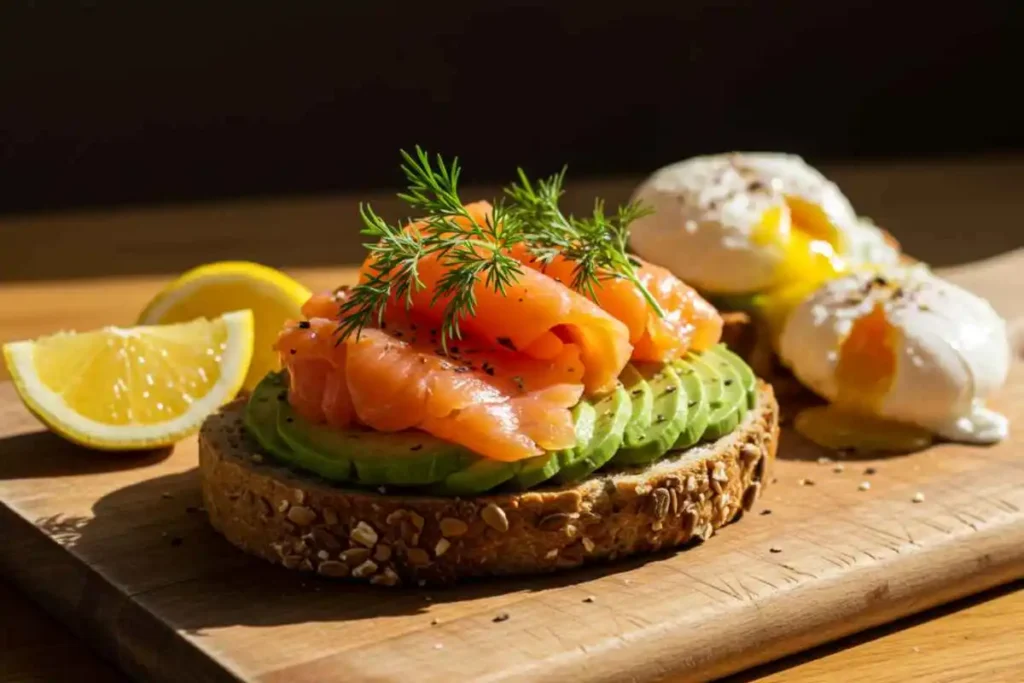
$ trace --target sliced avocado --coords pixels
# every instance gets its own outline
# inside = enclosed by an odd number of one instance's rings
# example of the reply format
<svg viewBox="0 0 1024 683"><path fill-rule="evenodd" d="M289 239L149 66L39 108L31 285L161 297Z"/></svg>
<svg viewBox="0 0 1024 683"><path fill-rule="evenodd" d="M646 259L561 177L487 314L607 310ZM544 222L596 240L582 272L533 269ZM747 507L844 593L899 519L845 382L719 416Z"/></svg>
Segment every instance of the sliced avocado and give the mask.
<svg viewBox="0 0 1024 683"><path fill-rule="evenodd" d="M624 433L623 445L628 448L636 447L642 443L645 435L653 420L653 394L647 380L639 370L632 364L627 364L621 373L619 378L631 400L631 414Z"/></svg>
<svg viewBox="0 0 1024 683"><path fill-rule="evenodd" d="M535 487L548 480L561 470L561 462L559 453L553 452L527 459L521 462L521 465L509 482L511 488L522 491Z"/></svg>
<svg viewBox="0 0 1024 683"><path fill-rule="evenodd" d="M353 480L355 473L351 459L345 455L345 444L348 436L346 432L319 427L296 415L287 402L283 401L278 405L277 422L277 430L281 439L288 444L290 453L285 460L286 464L311 472L331 481L348 483Z"/></svg>
<svg viewBox="0 0 1024 683"><path fill-rule="evenodd" d="M417 486L437 483L462 470L480 458L464 447L416 430L389 433L357 430L341 430L325 425L313 424L296 415L285 403L279 407L278 432L296 454L304 458L304 463L295 463L333 481L347 481L372 486L388 485L399 486Z"/></svg>
<svg viewBox="0 0 1024 683"><path fill-rule="evenodd" d="M747 410L747 396L739 375L732 367L732 363L713 348L698 357L704 365L714 371L713 385L720 389L717 399L711 403L711 411L707 428L703 436L704 440L715 440L733 431L742 419Z"/></svg>
<svg viewBox="0 0 1024 683"><path fill-rule="evenodd" d="M584 478L608 462L618 451L623 442L624 432L633 412L633 407L629 394L620 382L611 394L603 397L594 404L595 419L591 438L585 442L578 441L577 446L574 450L572 461L568 463L563 457L561 470L555 475L556 480L562 483L577 481Z"/></svg>
<svg viewBox="0 0 1024 683"><path fill-rule="evenodd" d="M745 361L723 344L715 347L718 352L732 363L733 368L738 374L747 396L747 405L749 409L753 409L757 401L757 382L756 377L753 371Z"/></svg>
<svg viewBox="0 0 1024 683"><path fill-rule="evenodd" d="M672 449L683 449L691 447L699 442L707 427L710 414L710 405L702 376L689 358L675 362L676 371L680 378L682 385L682 389L688 400L688 417L686 427L682 430Z"/></svg>
<svg viewBox="0 0 1024 683"><path fill-rule="evenodd" d="M520 462L505 462L480 457L464 468L447 476L444 480L427 488L427 492L433 495L454 496L467 496L480 494L496 487L512 479L520 466Z"/></svg>
<svg viewBox="0 0 1024 683"><path fill-rule="evenodd" d="M681 432L685 429L688 418L688 400L682 389L682 383L672 365L658 365L656 370L638 364L639 371L646 376L653 395L653 421L637 447L621 449L612 460L615 465L629 465L649 463L657 459L673 447Z"/></svg>
<svg viewBox="0 0 1024 683"><path fill-rule="evenodd" d="M243 419L245 428L270 455L282 460L288 460L290 448L280 437L277 430L278 405L286 401L287 384L283 373L271 373L263 378L254 390L247 404Z"/></svg>
<svg viewBox="0 0 1024 683"><path fill-rule="evenodd" d="M510 482L511 487L520 490L526 490L541 484L557 474L562 467L563 458L571 457L571 449L566 449L528 459L523 461ZM586 444L592 439L595 430L596 414L593 404L584 400L574 406L571 412L574 422L576 444Z"/></svg>

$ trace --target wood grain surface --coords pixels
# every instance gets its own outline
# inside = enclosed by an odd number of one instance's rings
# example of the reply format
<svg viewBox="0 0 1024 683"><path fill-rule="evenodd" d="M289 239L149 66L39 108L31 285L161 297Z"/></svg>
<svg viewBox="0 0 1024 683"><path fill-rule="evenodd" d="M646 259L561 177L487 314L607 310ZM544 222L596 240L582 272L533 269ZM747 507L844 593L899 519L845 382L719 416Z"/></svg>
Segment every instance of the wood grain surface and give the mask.
<svg viewBox="0 0 1024 683"><path fill-rule="evenodd" d="M425 595L417 591L386 592L301 578L241 555L210 530L202 514L195 475L195 444L190 440L167 452L118 457L85 452L41 430L5 385L0 387L0 558L0 570L127 671L143 680L219 680L300 681L477 678L524 680L653 678L671 675L680 681L728 674L1024 575L1024 432L998 447L983 449L946 445L901 458L847 461L843 473L817 461L824 454L792 434L784 437L773 484L754 513L701 546L689 550L547 578L485 582ZM86 301L122 301L128 318L159 281L85 283L48 312L75 320ZM1007 274L1023 272L1024 251L954 274L978 285L1005 287ZM1018 365L999 403L1024 420L1024 366ZM316 288L351 277L350 270L296 273ZM29 325L39 302L17 295L13 315ZM1020 318L1019 301L995 298L1007 317ZM502 610L512 615L506 623L491 621ZM911 502L918 490L927 496L921 504ZM873 483L869 492L857 488L864 479Z"/></svg>
<svg viewBox="0 0 1024 683"><path fill-rule="evenodd" d="M3 219L0 228L0 342L71 328L86 329L109 323L128 323L171 273L212 258L245 257L294 268L294 273L314 287L335 285L341 272L318 265L350 261L356 239L351 238L353 199L315 198L274 201L240 201L188 207L165 207ZM1024 669L1024 654L1019 644L1019 624L1024 612L1024 591L1018 583L878 628L750 670L729 680L812 681L830 679L895 681L1016 680L1015 672ZM936 264L956 264L1022 246L1024 160L967 162L847 167L829 170L859 207L893 230L910 251ZM8 585L0 581L0 681L123 681L121 675L88 653L83 643ZM955 273L959 282L985 292L1009 315L1017 314L1022 266L1019 253ZM44 604L57 593L78 595L81 609L97 609L99 592L80 577L45 571L45 566L28 570ZM584 184L568 200L582 206L596 193L615 201L627 196L636 179ZM190 545L161 535L160 522L154 519L147 529L178 552ZM132 628L130 612L103 613L105 620ZM89 642L94 631L91 624L72 620L69 625ZM750 517L698 552L712 548L755 519ZM10 462L10 439L0 440L0 461ZM151 547L129 548L137 565ZM81 470L84 459L73 457L68 465ZM173 564L188 560L179 553L169 555ZM77 471L87 481L103 474ZM125 652L106 652L108 657L118 661ZM118 549L116 534L103 542ZM61 496L66 486L40 496ZM0 481L5 487L11 474L0 472ZM383 211L395 209L382 198ZM324 248L308 249L310 243L324 244ZM259 632L265 625L243 627ZM84 516L94 514L87 504Z"/></svg>

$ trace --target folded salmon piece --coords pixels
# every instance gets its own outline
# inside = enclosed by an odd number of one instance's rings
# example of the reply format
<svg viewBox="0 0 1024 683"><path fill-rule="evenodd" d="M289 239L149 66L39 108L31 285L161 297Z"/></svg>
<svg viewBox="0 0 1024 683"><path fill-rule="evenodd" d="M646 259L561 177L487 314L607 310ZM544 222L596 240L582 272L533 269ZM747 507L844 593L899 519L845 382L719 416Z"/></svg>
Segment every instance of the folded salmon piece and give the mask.
<svg viewBox="0 0 1024 683"><path fill-rule="evenodd" d="M481 455L497 460L515 461L551 450L572 447L576 441L570 408L580 401L584 388L580 378L585 368L577 347L566 344L558 355L547 359L536 359L491 344L487 340L469 336L444 352L436 347L436 338L423 323L393 321L386 329L369 328L339 344L337 318L317 317L287 325L275 345L289 374L289 400L297 413L314 422L325 422L339 428L367 427L380 431L419 429L464 446ZM315 298L311 308L326 302L325 297Z"/></svg>

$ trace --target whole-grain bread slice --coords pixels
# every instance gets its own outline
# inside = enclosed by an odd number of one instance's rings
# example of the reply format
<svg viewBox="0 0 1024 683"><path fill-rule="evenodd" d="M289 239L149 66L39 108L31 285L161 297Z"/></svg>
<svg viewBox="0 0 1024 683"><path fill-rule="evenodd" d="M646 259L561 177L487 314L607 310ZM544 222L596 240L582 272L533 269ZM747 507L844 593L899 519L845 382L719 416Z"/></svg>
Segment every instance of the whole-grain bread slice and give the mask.
<svg viewBox="0 0 1024 683"><path fill-rule="evenodd" d="M346 489L275 464L242 429L243 401L236 401L206 420L200 435L200 470L205 508L214 527L239 548L289 568L334 577L349 577L383 585L422 585L451 583L463 577L543 573L704 540L749 509L759 495L776 452L779 412L771 387L761 383L756 404L736 430L721 439L663 459L648 467L602 471L575 485L465 498L451 498Z"/></svg>

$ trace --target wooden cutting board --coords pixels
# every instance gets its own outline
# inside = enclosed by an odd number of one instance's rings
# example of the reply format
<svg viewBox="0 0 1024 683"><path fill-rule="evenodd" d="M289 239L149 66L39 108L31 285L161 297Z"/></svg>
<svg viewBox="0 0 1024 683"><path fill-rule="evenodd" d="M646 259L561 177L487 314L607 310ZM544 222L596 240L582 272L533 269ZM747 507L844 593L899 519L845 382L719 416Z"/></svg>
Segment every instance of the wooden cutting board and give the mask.
<svg viewBox="0 0 1024 683"><path fill-rule="evenodd" d="M272 567L236 551L210 529L200 508L194 440L163 452L131 456L88 453L49 434L22 408L9 384L0 385L0 570L107 656L140 680L301 682L423 680L691 680L722 676L1024 575L1024 363L1018 362L997 405L1016 420L1011 440L989 449L944 444L918 454L883 459L818 462L825 454L792 434L784 434L772 484L752 512L705 544L677 552L548 577L480 582L448 590L390 590L325 582ZM988 296L1011 320L1024 320L1024 306L1013 294L1024 278L1024 253L954 272L954 279Z"/></svg>

